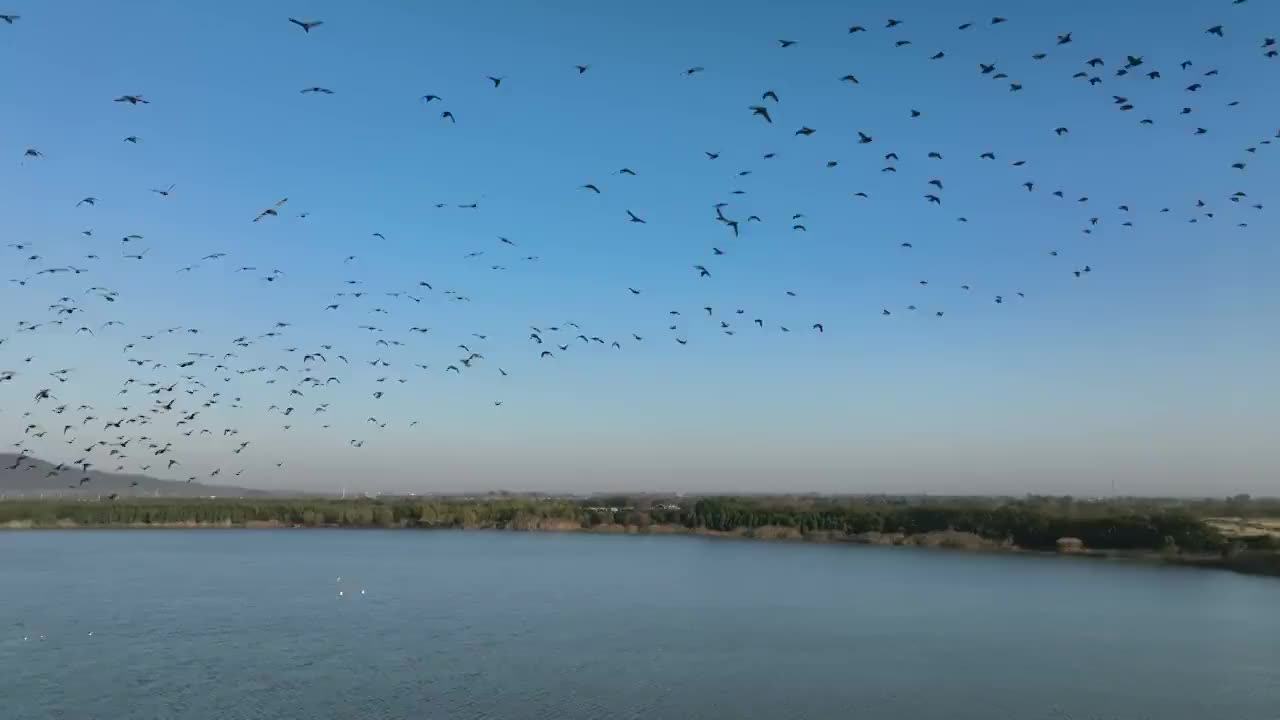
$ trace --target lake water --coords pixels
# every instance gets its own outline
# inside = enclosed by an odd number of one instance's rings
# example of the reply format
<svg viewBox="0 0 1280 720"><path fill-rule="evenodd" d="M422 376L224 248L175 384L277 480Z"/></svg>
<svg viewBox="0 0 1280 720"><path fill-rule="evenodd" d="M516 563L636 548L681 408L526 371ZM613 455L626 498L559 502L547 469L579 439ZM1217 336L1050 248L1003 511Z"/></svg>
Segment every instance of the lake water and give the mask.
<svg viewBox="0 0 1280 720"><path fill-rule="evenodd" d="M0 716L9 720L65 718L221 720L303 718L592 719L607 718L690 719L1029 720L1273 720L1280 717L1280 581L1225 573L1073 559L974 555L955 552L658 537L393 531L156 531L0 532Z"/></svg>

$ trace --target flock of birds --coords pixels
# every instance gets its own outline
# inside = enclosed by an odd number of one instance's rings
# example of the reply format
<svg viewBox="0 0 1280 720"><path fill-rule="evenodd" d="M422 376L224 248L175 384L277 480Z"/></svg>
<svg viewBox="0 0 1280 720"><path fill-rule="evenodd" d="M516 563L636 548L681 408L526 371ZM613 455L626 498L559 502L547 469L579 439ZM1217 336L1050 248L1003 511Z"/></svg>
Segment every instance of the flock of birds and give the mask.
<svg viewBox="0 0 1280 720"><path fill-rule="evenodd" d="M12 443L17 457L9 472L34 472L36 455L66 458L47 472L73 491L92 492L88 470L176 475L190 482L242 476L240 461L245 453L268 452L231 424L210 424L204 419L222 408L271 416L287 431L298 421L315 430L330 430L324 416L344 412L325 398L328 387L352 381L351 368L363 364L379 376L365 391L377 401L418 373L493 373L505 379L510 374L499 358L486 355L487 331L449 340L457 354L442 363L404 363L401 358L413 339L431 333L430 326L398 322L392 302L411 309L437 290L435 281L424 279L411 288L373 292L355 278L315 305L324 322L342 323L352 309L369 319L356 326L368 336L367 347L295 346L288 339L292 321L270 321L256 333L233 338L229 347L213 346L182 354L156 352L156 339L177 336L199 343L201 328L175 326L137 332L112 315L112 306L130 291L94 283L95 264L111 251L137 264L136 283L146 283L149 272L174 272L176 268L152 266L143 234L119 237L117 250L104 249L71 262L49 262L36 240L7 241L1 267L19 272L7 281L23 293L22 311L32 316L0 331L0 412L22 414L22 436ZM827 332L829 319L814 316L794 324L778 323L736 307L707 306L670 308L663 322L669 337L648 337L632 330L583 327L572 321L530 324L522 340L531 355L549 363L580 346L622 350L634 343L666 342L685 347L693 315L705 319L726 336L747 332ZM1142 55L1079 58L1078 72L1061 80L1108 87L1115 112L1131 113L1142 126L1169 120L1139 109L1137 83L1178 82L1187 101L1179 116L1212 117L1195 99L1226 70L1199 66L1192 56L1161 68ZM690 282L720 281L717 259L732 252L733 243L767 218L737 211L734 191L707 202L707 226L723 237L703 260L687 266ZM1118 217L1120 227L1134 227L1140 214L1126 201L1104 203L1027 177L1019 192L1049 194L1080 209L1080 232L1087 234ZM76 363L122 363L129 374L118 387L116 406L95 406L81 402ZM1261 199L1235 187L1188 207L1175 205L1153 209L1195 223L1213 222L1226 206L1253 213L1265 210ZM220 467L199 475L182 474L184 442L210 435L223 444L227 474ZM54 360L27 349L42 334L85 336L101 354ZM764 87L758 98L742 103L741 110L769 129L781 118L786 92ZM282 197L243 219L246 224L302 220L309 216ZM883 34L896 48L911 46L903 19L889 19L881 25L851 25L848 34ZM506 270L509 262L538 263L540 256L522 252L517 241L501 235L492 241L507 259L491 264L491 270ZM945 180L933 175L918 179L922 206L948 206ZM997 63L983 63L973 70L978 79L1006 83L1009 93L1021 93L1023 84ZM1053 54L1072 54L1076 33L1065 29L1029 58L1034 64ZM1243 177L1250 161L1280 137L1255 137L1229 165ZM972 161L1032 168L1029 160L1007 156L998 148L974 148ZM281 31L291 27L323 43L324 20L281 17ZM438 111L438 123L466 122L440 94L428 93L419 102ZM250 263L235 266L269 284L286 285L286 272ZM885 176L897 174L901 156L891 147L875 148ZM245 365L239 355L250 348L278 353L278 363ZM154 99L143 94L121 94L113 102L143 113ZM1204 29L1204 42L1220 42L1247 29L1215 25ZM1100 261L1084 258L1061 271L1083 282ZM942 319L945 308L881 307L880 316L917 312ZM831 75L832 92L846 92L862 84L857 74ZM1259 37L1258 61L1276 60L1280 50L1274 37ZM175 271L194 272L203 263L234 263L226 253L215 251ZM876 147L879 142L872 127L849 131L852 144ZM990 302L1001 305L1027 299L1020 289L987 293ZM46 161L43 148L27 147L20 153L23 165ZM68 198L68 207L91 213L99 197ZM807 232L805 213L797 212L784 219L794 234ZM439 294L453 304L470 302L468 293L444 288ZM19 31L19 15L0 14L0 31ZM648 222L641 213L628 208L618 221L641 226ZM603 195L602 182L585 178L577 192ZM876 187L852 192L851 202L871 202ZM34 392L19 399L10 389L25 378ZM389 421L370 415L365 425L371 433L387 427ZM304 95L336 95L332 88L312 86L299 90ZM163 199L180 190L171 184L147 189ZM821 131L803 124L793 132L798 142ZM479 203L437 203L436 208L478 209ZM1067 138L1071 127L1044 128L1047 136ZM799 41L784 38L773 51L792 52ZM614 171L620 182L639 174L630 166ZM954 288L963 293L983 293L977 281ZM579 76L593 71L590 63L564 69ZM364 447L367 437L343 438L352 449ZM919 118L923 111L904 107L904 122ZM505 76L477 79L502 89ZM700 65L682 70L686 77L708 72ZM1207 135L1211 129L1193 124L1190 135ZM928 152L926 160L942 165L942 153ZM908 240L897 249L908 257L915 247ZM470 252L465 259L480 262L486 251ZM721 152L707 151L703 161L717 162ZM998 27L1012 21L994 16L987 24ZM946 52L928 54L930 61L945 62ZM643 288L628 287L618 291L641 296ZM971 31L976 24L964 23L955 32ZM130 134L123 142L137 144L140 138ZM341 263L355 263L359 257L349 254ZM1059 258L1059 250L1047 249L1048 258ZM375 231L369 241L387 239ZM1247 218L1231 224L1247 228Z"/></svg>

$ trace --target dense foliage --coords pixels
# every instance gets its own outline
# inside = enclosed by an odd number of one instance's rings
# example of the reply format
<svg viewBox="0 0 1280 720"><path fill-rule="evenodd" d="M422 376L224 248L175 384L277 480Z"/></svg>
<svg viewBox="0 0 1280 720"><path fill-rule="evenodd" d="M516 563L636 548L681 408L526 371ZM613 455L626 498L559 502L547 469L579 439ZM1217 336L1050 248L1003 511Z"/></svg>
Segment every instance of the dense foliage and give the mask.
<svg viewBox="0 0 1280 720"><path fill-rule="evenodd" d="M1078 512L1023 503L922 505L918 504L828 504L806 509L796 509L737 499L702 499L693 507L693 525L718 530L767 526L796 527L803 531L833 531L846 534L867 533L890 533L917 534L945 530L971 533L990 540L1005 541L1026 548L1054 548L1059 538L1072 537L1082 540L1087 547L1114 549L1162 549L1172 545L1196 551L1220 548L1221 538L1196 518L1182 511L1135 512L1111 507L1103 512Z"/></svg>
<svg viewBox="0 0 1280 720"><path fill-rule="evenodd" d="M653 498L598 498L587 501L497 496L478 499L400 498L342 500L334 498L224 499L149 499L26 501L0 502L0 524L27 524L39 527L190 524L240 526L266 523L290 526L530 529L629 525L643 530L653 525L679 526L691 530L730 532L776 527L835 538L866 533L914 535L939 531L957 531L1026 548L1053 548L1059 538L1074 537L1095 549L1217 551L1229 547L1227 542L1188 508L1148 505L1148 501L1076 501L1069 498L910 498L744 497L702 498L679 506Z"/></svg>

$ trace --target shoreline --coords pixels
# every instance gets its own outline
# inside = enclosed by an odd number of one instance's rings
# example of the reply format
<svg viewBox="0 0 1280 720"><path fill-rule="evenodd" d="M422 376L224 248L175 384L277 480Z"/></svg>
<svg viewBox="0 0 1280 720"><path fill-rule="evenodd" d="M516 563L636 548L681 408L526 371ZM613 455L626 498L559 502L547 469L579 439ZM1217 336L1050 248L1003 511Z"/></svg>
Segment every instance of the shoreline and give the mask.
<svg viewBox="0 0 1280 720"><path fill-rule="evenodd" d="M885 547L905 547L966 552L1119 561L1225 571L1240 574L1280 578L1280 553L1248 553L1232 557L1208 553L1183 553L1171 554L1148 550L1082 549L1068 552L1019 547L1010 543L993 541L970 533L951 531L935 531L919 533L875 533L843 534L831 531L802 532L792 527L770 526L723 531L666 524L645 526L603 524L587 527L568 521L551 521L522 526L382 526L354 527L335 524L302 524L277 521L221 522L181 521L153 523L81 523L62 519L52 524L39 524L32 521L10 521L0 525L0 531L109 530L294 530L477 531L620 535L676 536L735 540Z"/></svg>

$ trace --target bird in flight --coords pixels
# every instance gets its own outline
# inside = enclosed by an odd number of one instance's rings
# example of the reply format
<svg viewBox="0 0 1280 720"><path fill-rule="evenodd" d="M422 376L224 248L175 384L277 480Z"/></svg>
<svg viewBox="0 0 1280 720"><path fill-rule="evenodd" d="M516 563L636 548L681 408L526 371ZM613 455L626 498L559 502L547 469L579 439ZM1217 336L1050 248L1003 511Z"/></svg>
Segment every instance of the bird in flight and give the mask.
<svg viewBox="0 0 1280 720"><path fill-rule="evenodd" d="M309 34L310 30L323 24L323 21L314 20L310 21L301 21L291 17L287 21L302 28L304 32Z"/></svg>
<svg viewBox="0 0 1280 720"><path fill-rule="evenodd" d="M165 189L150 189L151 192L158 194L165 197L169 196L176 185L172 184Z"/></svg>
<svg viewBox="0 0 1280 720"><path fill-rule="evenodd" d="M132 105L145 104L149 104L149 101L145 100L142 95L123 95L114 99L114 102L123 102Z"/></svg>
<svg viewBox="0 0 1280 720"><path fill-rule="evenodd" d="M275 206L265 209L254 218L253 222L257 222L268 216L278 216L278 209L288 202L288 198L283 198L275 203Z"/></svg>
<svg viewBox="0 0 1280 720"><path fill-rule="evenodd" d="M330 95L335 94L332 90L327 88L316 86L305 88L299 92L302 94L316 93Z"/></svg>

